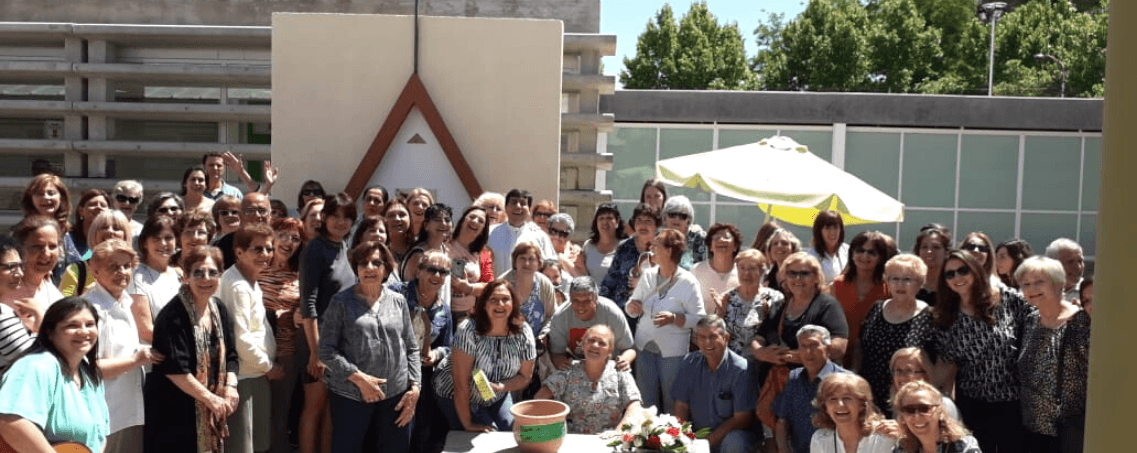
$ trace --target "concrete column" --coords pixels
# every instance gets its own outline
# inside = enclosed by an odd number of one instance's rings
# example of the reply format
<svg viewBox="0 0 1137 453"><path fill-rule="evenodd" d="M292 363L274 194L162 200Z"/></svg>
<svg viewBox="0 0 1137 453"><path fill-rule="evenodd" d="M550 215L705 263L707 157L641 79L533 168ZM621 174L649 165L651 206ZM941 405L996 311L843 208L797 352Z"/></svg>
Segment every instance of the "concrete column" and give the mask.
<svg viewBox="0 0 1137 453"><path fill-rule="evenodd" d="M69 102L81 102L86 100L86 92L83 77L72 74L64 77L65 100ZM64 54L66 61L73 64L86 62L86 50L82 39L75 37L67 37L64 43ZM84 119L82 115L76 114L66 114L64 118L64 139L69 140L82 140L85 134ZM74 151L66 151L64 155L64 172L67 177L79 177L84 174L82 155Z"/></svg>
<svg viewBox="0 0 1137 453"><path fill-rule="evenodd" d="M114 120L104 115L89 115L87 140L111 140L114 136ZM88 100L94 102L108 102L115 100L114 82L104 77L96 77L88 79ZM92 63L110 63L114 61L114 45L104 40L90 40L88 44L88 61ZM90 152L87 156L87 176L96 178L107 177L106 154L101 152Z"/></svg>
<svg viewBox="0 0 1137 453"><path fill-rule="evenodd" d="M1137 169L1137 156L1132 151L1130 137L1137 126L1137 86L1133 82L1137 77L1137 60L1127 57L1137 52L1137 29L1129 26L1137 21L1137 3L1130 1L1111 2L1108 36L1109 43L1104 112L1101 187L1100 208L1097 230L1095 308L1091 347L1086 444L1086 452L1126 451L1133 445L1131 409L1137 406L1137 388L1134 384L1137 373L1137 364L1130 356L1134 325L1137 325L1137 308L1130 293L1129 281L1137 271L1137 263L1131 258L1131 247L1118 246L1132 239L1137 231L1132 214L1137 208L1137 180L1132 175Z"/></svg>

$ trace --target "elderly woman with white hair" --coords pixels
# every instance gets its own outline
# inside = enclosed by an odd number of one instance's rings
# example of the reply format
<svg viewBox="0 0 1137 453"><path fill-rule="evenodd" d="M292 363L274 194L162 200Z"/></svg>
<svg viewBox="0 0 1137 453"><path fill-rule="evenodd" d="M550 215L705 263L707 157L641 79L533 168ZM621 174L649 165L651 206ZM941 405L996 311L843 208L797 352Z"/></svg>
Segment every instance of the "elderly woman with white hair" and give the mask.
<svg viewBox="0 0 1137 453"><path fill-rule="evenodd" d="M1067 238L1058 238L1049 244L1044 253L1047 257L1060 262L1064 272L1063 298L1068 301L1078 300L1078 290L1085 268L1083 249L1077 242Z"/></svg>
<svg viewBox="0 0 1137 453"><path fill-rule="evenodd" d="M1058 261L1043 257L1033 257L1026 259L1014 273L1027 301L1038 309L1028 314L1023 326L1022 341L1018 362L1023 425L1028 432L1026 438L1027 450L1034 452L1082 452L1087 392L1089 347L1091 320L1087 313L1063 297L1063 286L1070 275Z"/></svg>
<svg viewBox="0 0 1137 453"><path fill-rule="evenodd" d="M892 381L890 362L895 351L908 347L925 347L931 340L931 311L925 302L918 300L916 296L924 282L927 267L922 259L912 254L905 253L894 256L885 263L885 283L892 297L874 304L866 315L859 332L860 353L854 367L870 384L874 399L885 413L889 413L888 403Z"/></svg>
<svg viewBox="0 0 1137 453"><path fill-rule="evenodd" d="M686 239L686 249L679 262L679 266L686 270L691 270L695 263L705 260L707 256L706 233L700 226L694 223L694 208L687 196L677 195L667 199L661 211L661 216L664 228L678 230Z"/></svg>
<svg viewBox="0 0 1137 453"><path fill-rule="evenodd" d="M554 249L558 254L561 268L573 277L589 275L583 251L581 247L571 242L569 238L575 230L575 223L572 217L565 213L557 213L548 218L547 225L547 231Z"/></svg>
<svg viewBox="0 0 1137 453"><path fill-rule="evenodd" d="M132 240L136 240L142 229L143 224L132 218L143 200L143 187L141 183L135 180L121 180L116 183L111 192L112 201L112 207L122 212L131 222Z"/></svg>

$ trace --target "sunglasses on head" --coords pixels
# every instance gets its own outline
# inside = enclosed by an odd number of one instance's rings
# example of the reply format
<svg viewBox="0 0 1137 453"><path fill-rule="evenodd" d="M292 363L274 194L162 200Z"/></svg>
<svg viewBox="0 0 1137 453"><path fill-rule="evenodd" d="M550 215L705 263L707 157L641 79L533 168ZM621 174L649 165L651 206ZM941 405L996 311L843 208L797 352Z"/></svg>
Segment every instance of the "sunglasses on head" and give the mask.
<svg viewBox="0 0 1137 453"><path fill-rule="evenodd" d="M965 266L958 267L960 268L949 270L945 270L943 275L946 280L950 280L958 276L964 276L969 275L971 271L969 267Z"/></svg>
<svg viewBox="0 0 1137 453"><path fill-rule="evenodd" d="M900 407L900 412L907 415L927 415L931 413L933 409L939 406L938 404L913 404L909 405L905 405Z"/></svg>
<svg viewBox="0 0 1137 453"><path fill-rule="evenodd" d="M129 197L123 194L115 195L115 200L120 203L137 204L141 202L142 197Z"/></svg>

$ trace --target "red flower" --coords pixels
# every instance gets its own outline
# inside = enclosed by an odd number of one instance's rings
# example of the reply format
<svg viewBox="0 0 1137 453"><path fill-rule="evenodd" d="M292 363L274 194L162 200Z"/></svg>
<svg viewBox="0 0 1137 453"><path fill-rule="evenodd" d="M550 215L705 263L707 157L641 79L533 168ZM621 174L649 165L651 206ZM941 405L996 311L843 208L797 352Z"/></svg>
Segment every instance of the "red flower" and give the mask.
<svg viewBox="0 0 1137 453"><path fill-rule="evenodd" d="M648 439L645 446L650 449L660 449L662 448L659 437L655 435L651 435Z"/></svg>
<svg viewBox="0 0 1137 453"><path fill-rule="evenodd" d="M696 434L693 432L690 432L686 433L687 436L688 437L692 440L696 439Z"/></svg>
<svg viewBox="0 0 1137 453"><path fill-rule="evenodd" d="M680 435L680 430L676 427L671 427L667 429L667 434L673 437L676 437Z"/></svg>
<svg viewBox="0 0 1137 453"><path fill-rule="evenodd" d="M634 439L634 437L633 436L629 434L625 434L623 437L623 441L626 443L631 443Z"/></svg>

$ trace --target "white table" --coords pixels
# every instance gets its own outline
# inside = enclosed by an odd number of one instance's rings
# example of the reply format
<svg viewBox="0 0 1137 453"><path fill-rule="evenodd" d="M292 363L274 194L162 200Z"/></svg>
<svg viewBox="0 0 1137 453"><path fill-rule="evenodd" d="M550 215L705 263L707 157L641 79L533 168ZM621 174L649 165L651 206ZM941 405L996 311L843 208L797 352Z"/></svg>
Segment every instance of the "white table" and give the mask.
<svg viewBox="0 0 1137 453"><path fill-rule="evenodd" d="M462 431L450 431L447 436L443 453L520 453L512 432L473 433ZM594 453L613 452L613 447L606 446L611 440L604 440L595 435L568 434L559 451L563 452L584 453ZM698 439L692 445L689 453L710 453L709 445L705 439Z"/></svg>

